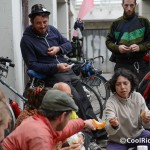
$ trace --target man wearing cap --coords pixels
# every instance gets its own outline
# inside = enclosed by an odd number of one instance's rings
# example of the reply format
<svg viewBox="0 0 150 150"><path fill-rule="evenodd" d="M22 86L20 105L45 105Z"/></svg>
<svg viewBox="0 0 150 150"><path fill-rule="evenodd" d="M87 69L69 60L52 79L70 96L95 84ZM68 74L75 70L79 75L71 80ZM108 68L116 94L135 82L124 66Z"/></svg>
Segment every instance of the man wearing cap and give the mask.
<svg viewBox="0 0 150 150"><path fill-rule="evenodd" d="M77 111L78 109L72 98L65 93L61 91L55 90L48 90L45 95L43 99L42 103L39 109L38 110L38 114L37 114L26 119L9 135L5 138L2 144L2 148L9 150L53 150L55 149L55 145L58 141L62 141L81 130L85 127L87 127L91 129L95 129L92 123L92 120L87 120L83 121L82 119L76 119L69 121L69 116L72 111Z"/></svg>
<svg viewBox="0 0 150 150"><path fill-rule="evenodd" d="M36 4L32 6L30 15L29 16L31 23L32 24L28 27L26 29L21 40L21 50L23 58L28 69L33 70L38 73L46 75L45 82L46 86L54 86L52 85L58 82L65 82L70 85L73 97L79 109L78 114L80 118L85 119L83 120L92 118L97 119L92 107L81 84L79 77L76 76L68 64L67 60L64 56L64 55L69 53L70 52L72 47L70 41L69 41L61 35L57 29L51 25L48 25L49 18L50 12L46 10L46 8L41 4Z"/></svg>
<svg viewBox="0 0 150 150"><path fill-rule="evenodd" d="M89 131L87 132L83 130L82 133L84 136L84 145L86 150L89 148L91 150L101 150L101 147L95 142L95 138L93 134ZM55 84L54 83L53 89L57 89L58 90L63 91L69 95L72 96L71 94L71 90L68 84L67 84L63 82L59 82ZM73 119L78 118L78 117L74 111L73 110L71 116L70 114L70 119Z"/></svg>

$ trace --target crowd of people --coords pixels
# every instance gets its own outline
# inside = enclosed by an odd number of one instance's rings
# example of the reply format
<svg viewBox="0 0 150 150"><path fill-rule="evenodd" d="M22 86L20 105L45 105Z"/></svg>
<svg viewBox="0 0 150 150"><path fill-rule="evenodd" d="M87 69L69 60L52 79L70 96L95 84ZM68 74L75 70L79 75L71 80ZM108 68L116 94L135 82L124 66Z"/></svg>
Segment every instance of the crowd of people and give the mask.
<svg viewBox="0 0 150 150"><path fill-rule="evenodd" d="M148 108L142 95L136 91L139 83L149 70L143 58L150 48L150 22L146 18L139 16L135 13L136 4L136 0L122 0L122 6L124 10L124 14L112 23L110 30L107 36L106 43L107 48L112 52L111 61L115 62L114 73L109 82L110 89L112 93L106 104L105 115L106 125L105 129L97 130L92 121L93 119L98 120L95 114L88 98L81 84L79 77L74 74L65 56L71 52L71 42L61 35L59 31L53 26L49 24L49 18L50 12L41 4L36 4L32 6L29 16L31 25L25 29L20 43L22 56L28 70L32 70L45 76L44 80L45 86L44 88L37 87L27 89L26 93L27 101L22 112L17 119L13 130L9 135L5 136L5 131L8 127L11 120L11 114L5 98L5 94L0 89L0 138L1 142L0 149L7 150L36 150L40 149L47 150L102 150L97 141L101 139L101 135L106 134L108 141L106 150L128 150L128 148L133 148L139 145L147 145L150 150L150 145L149 141L150 137L150 111ZM145 143L144 141L139 139L145 139Z"/></svg>

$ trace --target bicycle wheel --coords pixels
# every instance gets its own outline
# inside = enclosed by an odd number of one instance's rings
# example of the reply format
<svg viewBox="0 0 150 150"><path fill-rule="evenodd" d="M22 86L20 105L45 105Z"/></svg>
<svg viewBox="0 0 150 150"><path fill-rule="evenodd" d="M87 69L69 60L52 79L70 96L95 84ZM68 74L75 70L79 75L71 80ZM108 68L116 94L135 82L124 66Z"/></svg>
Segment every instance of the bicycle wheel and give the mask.
<svg viewBox="0 0 150 150"><path fill-rule="evenodd" d="M9 109L11 117L11 121L8 127L5 131L5 138L7 136L12 132L15 125L15 121L16 121L14 113L12 109L9 104L10 103L6 103Z"/></svg>
<svg viewBox="0 0 150 150"><path fill-rule="evenodd" d="M86 93L89 100L93 108L93 110L96 116L99 116L97 117L102 118L103 112L103 108L100 97L98 95L95 91L95 90L90 87L90 86L83 82L82 83L83 88Z"/></svg>
<svg viewBox="0 0 150 150"><path fill-rule="evenodd" d="M106 104L108 97L109 99L110 93L110 89L109 89L107 80L102 76L100 75L95 75L93 76L84 78L83 81L83 82L87 84L95 90L100 97L102 101L103 109L105 109Z"/></svg>

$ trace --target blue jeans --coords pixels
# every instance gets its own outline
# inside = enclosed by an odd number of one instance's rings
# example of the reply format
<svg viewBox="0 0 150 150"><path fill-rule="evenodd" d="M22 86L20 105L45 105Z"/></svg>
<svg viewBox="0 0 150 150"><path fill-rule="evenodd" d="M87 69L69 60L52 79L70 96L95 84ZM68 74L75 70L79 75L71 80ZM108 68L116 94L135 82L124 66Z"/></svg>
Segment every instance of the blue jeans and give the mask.
<svg viewBox="0 0 150 150"><path fill-rule="evenodd" d="M147 145L148 146L148 150L150 150L150 131L146 130L145 130L136 138L134 139L138 139L145 138L149 141L146 143L142 142L132 143L123 144L112 142L109 141L107 145L107 146L106 150L128 150L129 148L136 147L139 145Z"/></svg>

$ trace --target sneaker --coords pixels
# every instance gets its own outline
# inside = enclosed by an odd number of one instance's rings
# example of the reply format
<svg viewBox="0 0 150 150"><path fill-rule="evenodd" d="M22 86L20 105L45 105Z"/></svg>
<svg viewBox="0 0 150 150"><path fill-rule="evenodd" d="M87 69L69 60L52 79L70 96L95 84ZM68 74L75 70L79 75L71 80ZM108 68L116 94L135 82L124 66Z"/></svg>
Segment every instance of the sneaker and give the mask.
<svg viewBox="0 0 150 150"><path fill-rule="evenodd" d="M92 150L101 150L101 147L95 142L91 142L89 145L89 149Z"/></svg>

